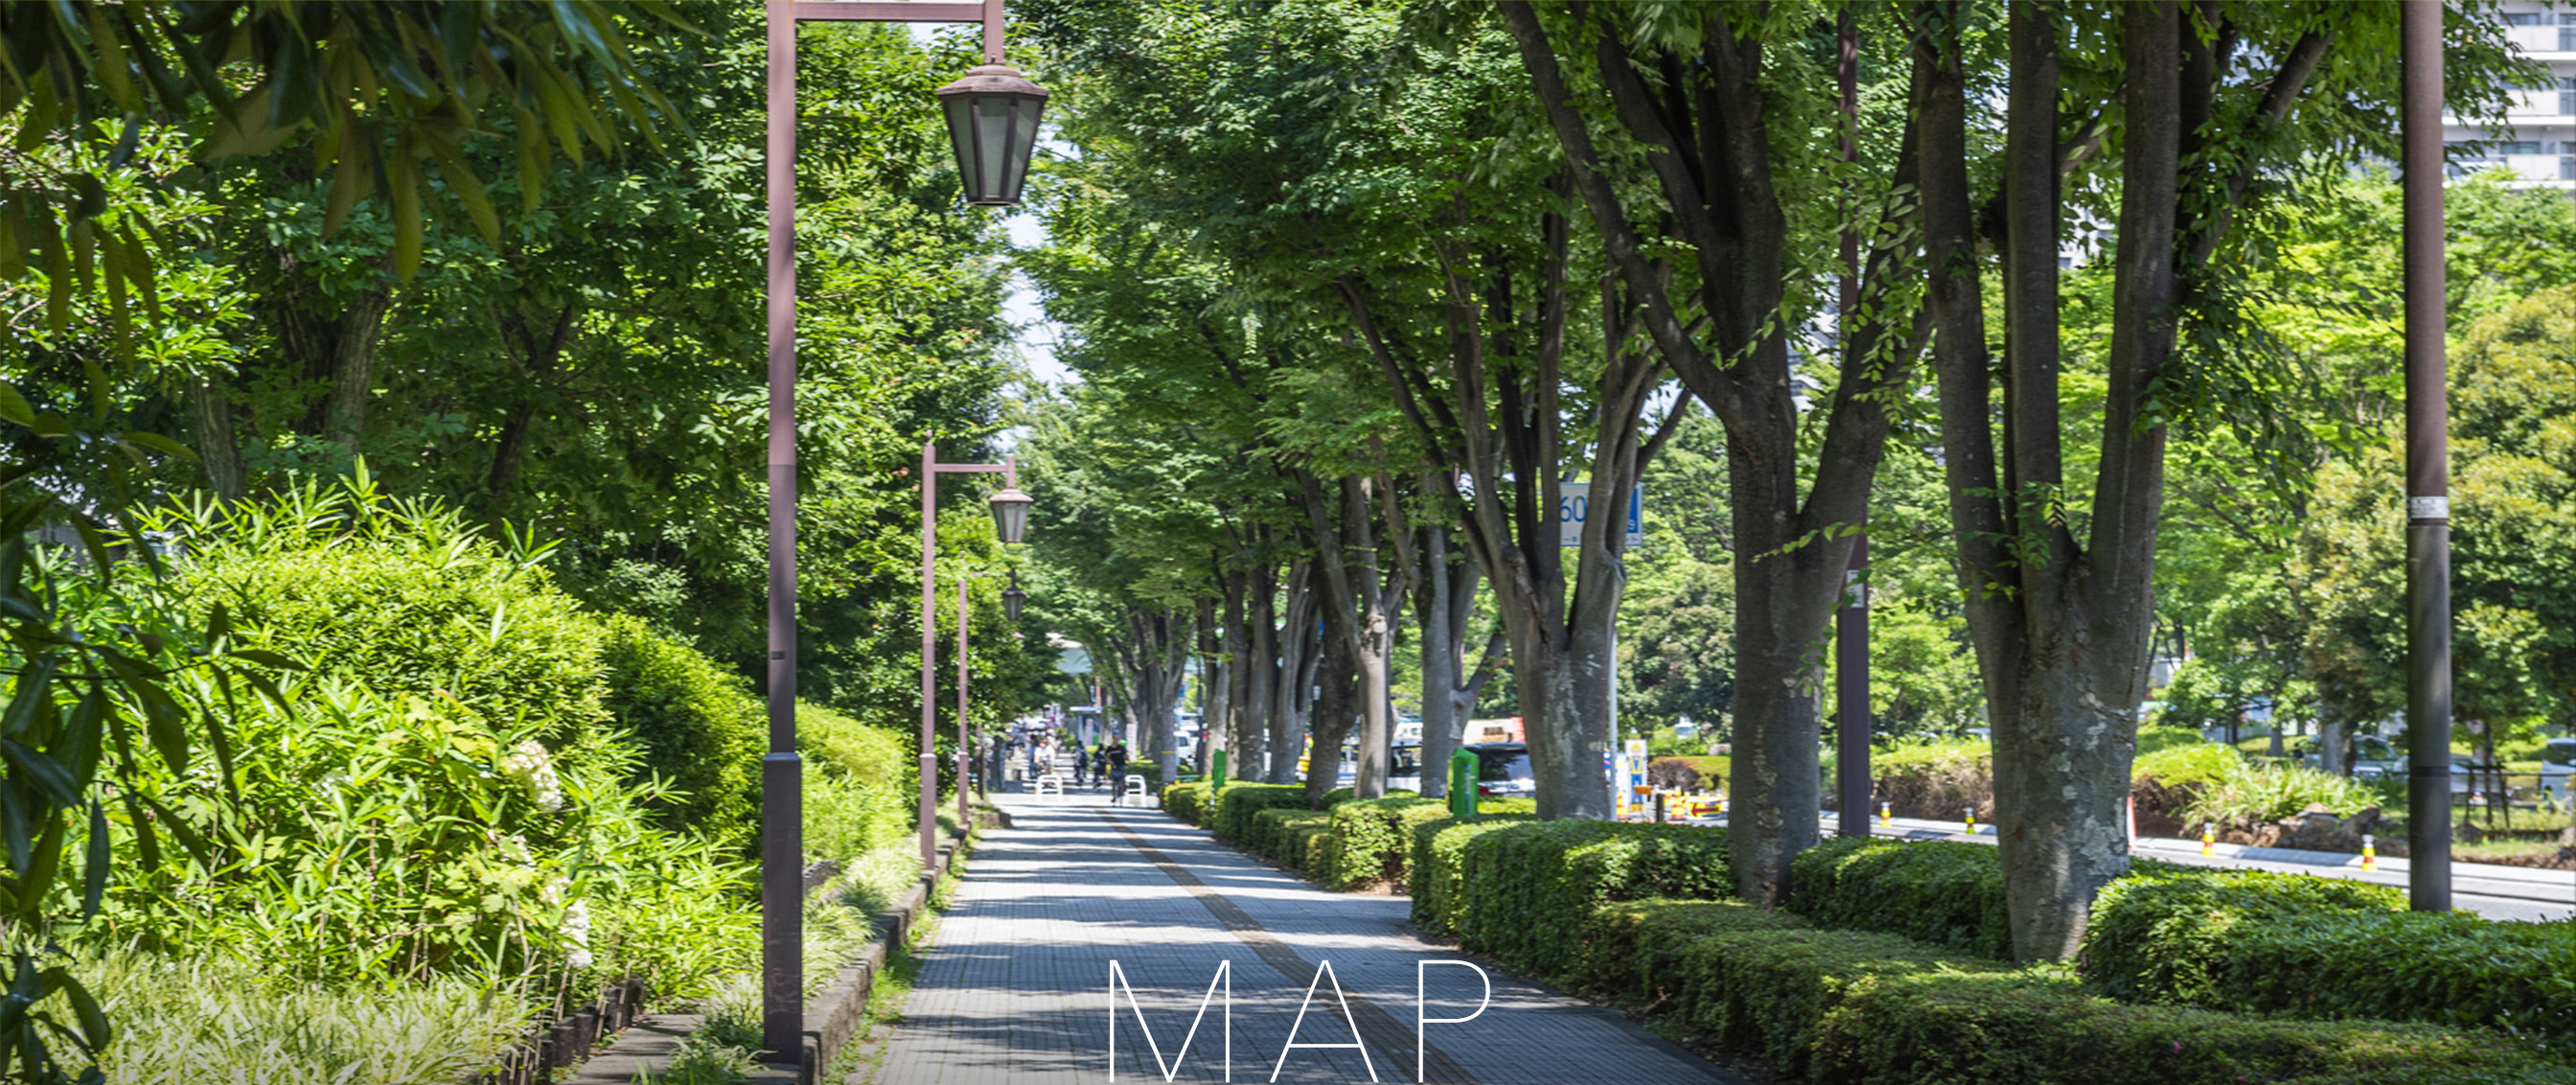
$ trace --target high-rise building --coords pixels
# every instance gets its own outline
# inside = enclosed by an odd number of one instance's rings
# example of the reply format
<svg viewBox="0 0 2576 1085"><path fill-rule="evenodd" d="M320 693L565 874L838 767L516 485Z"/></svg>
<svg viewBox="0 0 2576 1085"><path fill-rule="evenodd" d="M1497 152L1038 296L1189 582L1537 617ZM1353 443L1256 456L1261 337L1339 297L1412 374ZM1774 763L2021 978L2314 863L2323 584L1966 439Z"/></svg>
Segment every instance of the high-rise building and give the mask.
<svg viewBox="0 0 2576 1085"><path fill-rule="evenodd" d="M2541 0L2505 0L2501 13L2510 40L2524 55L2547 66L2549 75L2537 84L2510 88L2507 115L2501 128L2471 127L2450 116L2444 142L2452 146L2451 165L2454 174L2499 167L2512 169L2520 187L2544 187L2576 192L2576 3Z"/></svg>

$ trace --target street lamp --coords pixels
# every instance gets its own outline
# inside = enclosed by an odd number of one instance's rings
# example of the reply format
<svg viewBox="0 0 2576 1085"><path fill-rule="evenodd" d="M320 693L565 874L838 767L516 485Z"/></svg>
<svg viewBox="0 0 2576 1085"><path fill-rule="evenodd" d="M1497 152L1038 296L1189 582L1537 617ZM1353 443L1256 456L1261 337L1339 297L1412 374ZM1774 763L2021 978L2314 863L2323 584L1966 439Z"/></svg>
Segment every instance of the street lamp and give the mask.
<svg viewBox="0 0 2576 1085"><path fill-rule="evenodd" d="M988 57L988 62L937 92L945 113L962 180L966 201L973 205L1017 205L1034 143L1046 92L995 57Z"/></svg>
<svg viewBox="0 0 2576 1085"><path fill-rule="evenodd" d="M922 590L921 715L918 810L921 857L925 873L936 870L936 823L935 682L933 672L936 647L935 611L936 595L936 492L940 473L1003 473L1006 487L987 502L1001 542L1015 545L1024 537L1031 498L1016 487L1016 458L996 464L940 463L934 442L924 444L922 462ZM964 582L960 582L959 668L960 758L964 757L965 661ZM965 817L964 779L961 774L960 815Z"/></svg>
<svg viewBox="0 0 2576 1085"><path fill-rule="evenodd" d="M1009 621L1016 623L1021 619L1027 594L1018 584L1015 568L1010 573L1010 584L1001 594L1006 617Z"/></svg>
<svg viewBox="0 0 2576 1085"><path fill-rule="evenodd" d="M990 498L988 504L996 524L998 542L1005 544L1017 544L1023 541L1030 506L1034 503L1032 498L1012 484Z"/></svg>
<svg viewBox="0 0 2576 1085"><path fill-rule="evenodd" d="M796 504L795 393L796 277L794 256L797 26L802 21L982 23L985 64L941 93L971 205L1016 203L1045 93L1002 65L1003 0L970 3L833 0L766 0L767 52L765 127L767 385L769 393L766 459L769 551L767 693L769 745L762 764L762 1042L767 1058L800 1061L804 1050L802 952L802 764L796 748ZM987 138L999 157L978 157ZM935 771L924 770L925 784L935 790Z"/></svg>

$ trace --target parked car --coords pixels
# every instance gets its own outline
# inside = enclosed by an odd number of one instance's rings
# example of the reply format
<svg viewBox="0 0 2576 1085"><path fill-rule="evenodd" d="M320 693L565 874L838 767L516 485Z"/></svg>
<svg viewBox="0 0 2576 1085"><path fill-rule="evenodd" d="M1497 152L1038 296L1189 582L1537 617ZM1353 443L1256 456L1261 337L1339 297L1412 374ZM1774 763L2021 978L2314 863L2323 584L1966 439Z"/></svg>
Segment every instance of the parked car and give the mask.
<svg viewBox="0 0 2576 1085"><path fill-rule="evenodd" d="M1510 797L1535 796L1534 774L1525 742L1471 744L1463 748L1475 752L1479 761L1477 786L1480 795L1490 797Z"/></svg>
<svg viewBox="0 0 2576 1085"><path fill-rule="evenodd" d="M1392 743L1387 786L1389 790L1406 790L1419 792L1421 788L1420 741L1400 739ZM1355 786L1358 755L1356 742L1345 742L1342 748L1342 762L1338 770L1337 785L1345 787Z"/></svg>
<svg viewBox="0 0 2576 1085"><path fill-rule="evenodd" d="M2570 802L2570 777L2576 777L2576 737L2549 739L2544 745L2541 760L2540 785L2548 794L2552 801L2563 806Z"/></svg>
<svg viewBox="0 0 2576 1085"><path fill-rule="evenodd" d="M2360 736L2353 739L2353 753L2352 777L2361 780L2371 780L2386 777L2404 777L2406 768L2406 755L2386 740L2375 736ZM2295 746L2298 762L2313 767L2322 767L2321 752L2312 739L2303 739ZM2456 781L2454 790L2463 790L2465 786ZM2466 771L2455 764L2455 775Z"/></svg>

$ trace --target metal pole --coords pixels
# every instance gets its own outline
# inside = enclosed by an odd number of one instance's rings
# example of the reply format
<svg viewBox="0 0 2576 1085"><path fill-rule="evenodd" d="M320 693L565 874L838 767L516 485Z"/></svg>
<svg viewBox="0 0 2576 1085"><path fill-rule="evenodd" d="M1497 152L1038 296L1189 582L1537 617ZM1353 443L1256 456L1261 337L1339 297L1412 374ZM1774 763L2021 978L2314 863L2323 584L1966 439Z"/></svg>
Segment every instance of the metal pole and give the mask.
<svg viewBox="0 0 2576 1085"><path fill-rule="evenodd" d="M957 792L956 803L961 832L972 822L966 783L969 777L968 730L967 714L968 704L968 577L961 575L958 582L957 677Z"/></svg>
<svg viewBox="0 0 2576 1085"><path fill-rule="evenodd" d="M2409 0L2401 6L2404 370L2406 419L2407 567L2410 906L2419 911L2449 911L2452 906L2450 801L2451 627L2447 461L2446 289L2444 259L2443 32L2444 4L2437 0Z"/></svg>
<svg viewBox="0 0 2576 1085"><path fill-rule="evenodd" d="M1869 836L1868 804L1871 797L1868 606L1864 575L1867 565L1867 537L1856 538L1847 566L1844 605L1836 614L1838 835ZM1845 164L1856 163L1857 87L1857 29L1852 9L1845 5L1838 14L1840 103L1845 125L1841 149ZM1846 197L1846 224L1840 239L1843 272L1840 278L1838 331L1847 338L1852 316L1859 306L1859 237L1849 224L1856 211Z"/></svg>
<svg viewBox="0 0 2576 1085"><path fill-rule="evenodd" d="M925 442L922 461L922 602L920 614L921 634L921 712L918 761L919 783L918 817L920 857L925 873L935 871L937 760L935 749L935 686L933 674L936 648L935 593L937 455L935 442Z"/></svg>
<svg viewBox="0 0 2576 1085"><path fill-rule="evenodd" d="M768 233L766 263L768 421L767 454L769 571L767 696L769 745L762 764L762 888L763 1046L771 1058L796 1059L801 1053L803 1035L801 765L796 742L796 455L794 435L796 279L794 259L794 200L796 24L791 0L767 0L766 176L765 180Z"/></svg>

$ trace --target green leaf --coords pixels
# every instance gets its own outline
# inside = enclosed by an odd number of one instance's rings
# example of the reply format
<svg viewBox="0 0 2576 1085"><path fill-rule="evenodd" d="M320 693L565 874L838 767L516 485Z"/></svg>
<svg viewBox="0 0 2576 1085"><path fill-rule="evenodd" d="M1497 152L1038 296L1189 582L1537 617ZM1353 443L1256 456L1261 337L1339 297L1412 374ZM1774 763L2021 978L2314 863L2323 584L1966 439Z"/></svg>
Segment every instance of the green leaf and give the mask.
<svg viewBox="0 0 2576 1085"><path fill-rule="evenodd" d="M393 256L394 270L399 279L408 283L417 271L423 250L423 212L420 187L419 165L407 136L397 144L396 155L388 164L389 183L395 232Z"/></svg>
<svg viewBox="0 0 2576 1085"><path fill-rule="evenodd" d="M149 740L173 774L186 772L190 755L190 743L181 709L157 685L145 684L134 689L146 708L146 723Z"/></svg>
<svg viewBox="0 0 2576 1085"><path fill-rule="evenodd" d="M111 867L110 830L102 803L91 801L88 837L84 864L83 917L95 916L103 899Z"/></svg>
<svg viewBox="0 0 2576 1085"><path fill-rule="evenodd" d="M6 421L25 427L34 427L35 413L30 403L13 386L0 381L0 421Z"/></svg>
<svg viewBox="0 0 2576 1085"><path fill-rule="evenodd" d="M306 665L282 654L270 650L245 648L232 650L227 653L231 657L245 660L276 669L292 671L305 671L309 669Z"/></svg>
<svg viewBox="0 0 2576 1085"><path fill-rule="evenodd" d="M49 657L38 661L19 675L16 690L5 711L0 711L0 736L12 736L23 732L50 698L50 683L58 665L56 660Z"/></svg>
<svg viewBox="0 0 2576 1085"><path fill-rule="evenodd" d="M57 761L42 751L11 740L0 740L0 753L28 779L32 780L48 799L61 806L77 806L81 800L80 787L70 773Z"/></svg>

